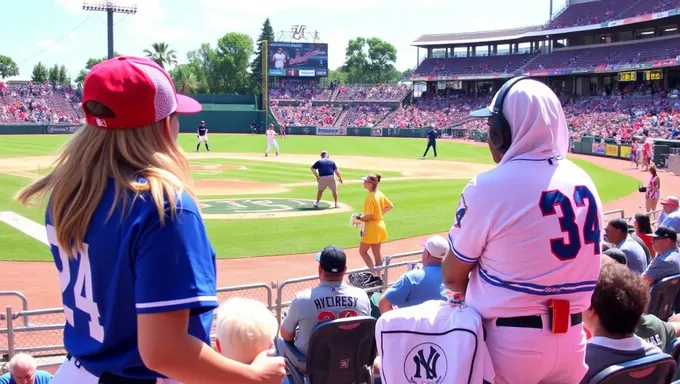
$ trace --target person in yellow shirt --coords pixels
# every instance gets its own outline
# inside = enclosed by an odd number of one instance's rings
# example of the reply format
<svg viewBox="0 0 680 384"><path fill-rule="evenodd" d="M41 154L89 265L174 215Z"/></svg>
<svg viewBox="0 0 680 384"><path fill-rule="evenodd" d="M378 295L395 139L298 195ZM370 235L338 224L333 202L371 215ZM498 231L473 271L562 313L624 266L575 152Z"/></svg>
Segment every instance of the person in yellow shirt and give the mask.
<svg viewBox="0 0 680 384"><path fill-rule="evenodd" d="M366 284L375 285L380 285L383 283L379 272L374 268L383 264L381 253L381 244L388 239L388 234L383 217L386 213L393 209L393 203L377 188L381 178L381 174L371 174L362 178L364 188L368 190L369 192L365 199L363 213L359 218L364 224L360 232L361 236L359 251L362 258L371 271L371 277ZM369 253L370 249L374 255L372 259Z"/></svg>

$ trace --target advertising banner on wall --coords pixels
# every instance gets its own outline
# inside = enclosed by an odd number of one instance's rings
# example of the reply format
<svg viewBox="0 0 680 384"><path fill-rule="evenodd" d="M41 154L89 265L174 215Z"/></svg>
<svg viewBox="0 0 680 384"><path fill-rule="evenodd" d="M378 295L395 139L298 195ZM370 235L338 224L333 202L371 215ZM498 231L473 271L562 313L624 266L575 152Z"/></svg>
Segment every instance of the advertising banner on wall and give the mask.
<svg viewBox="0 0 680 384"><path fill-rule="evenodd" d="M618 145L606 144L605 147L605 154L608 156L614 157L618 157L619 153L618 149Z"/></svg>
<svg viewBox="0 0 680 384"><path fill-rule="evenodd" d="M629 158L631 153L631 146L623 145L621 145L620 148L620 157L625 158Z"/></svg>
<svg viewBox="0 0 680 384"><path fill-rule="evenodd" d="M325 127L316 127L316 135L329 136L331 136L346 135L347 133L345 128Z"/></svg>
<svg viewBox="0 0 680 384"><path fill-rule="evenodd" d="M604 155L605 153L605 143L603 142L593 142L592 145L592 152L593 154Z"/></svg>

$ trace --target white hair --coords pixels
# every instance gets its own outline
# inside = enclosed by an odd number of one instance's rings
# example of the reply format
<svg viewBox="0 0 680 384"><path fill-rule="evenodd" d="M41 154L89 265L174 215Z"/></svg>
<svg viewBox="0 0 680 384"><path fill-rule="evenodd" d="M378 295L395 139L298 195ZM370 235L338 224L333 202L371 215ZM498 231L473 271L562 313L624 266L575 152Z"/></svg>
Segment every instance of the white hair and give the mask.
<svg viewBox="0 0 680 384"><path fill-rule="evenodd" d="M278 329L278 324L275 317L264 304L256 300L241 298L231 298L221 305L218 311L216 326L216 337L219 342L222 355L229 358L249 365L257 355L263 351L271 348Z"/></svg>
<svg viewBox="0 0 680 384"><path fill-rule="evenodd" d="M34 358L30 355L23 353L18 353L10 360L7 366L10 373L13 375L15 374L15 367L18 365L26 367L30 367L33 371L37 369L37 363Z"/></svg>

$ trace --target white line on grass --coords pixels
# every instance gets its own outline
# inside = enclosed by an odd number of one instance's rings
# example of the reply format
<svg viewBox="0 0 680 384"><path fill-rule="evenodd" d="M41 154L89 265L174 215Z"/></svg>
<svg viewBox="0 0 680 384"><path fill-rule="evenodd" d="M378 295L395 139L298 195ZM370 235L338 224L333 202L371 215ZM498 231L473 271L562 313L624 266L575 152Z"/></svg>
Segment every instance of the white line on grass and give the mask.
<svg viewBox="0 0 680 384"><path fill-rule="evenodd" d="M50 245L48 240L45 226L35 222L16 213L9 211L0 212L0 220L41 242L46 245Z"/></svg>

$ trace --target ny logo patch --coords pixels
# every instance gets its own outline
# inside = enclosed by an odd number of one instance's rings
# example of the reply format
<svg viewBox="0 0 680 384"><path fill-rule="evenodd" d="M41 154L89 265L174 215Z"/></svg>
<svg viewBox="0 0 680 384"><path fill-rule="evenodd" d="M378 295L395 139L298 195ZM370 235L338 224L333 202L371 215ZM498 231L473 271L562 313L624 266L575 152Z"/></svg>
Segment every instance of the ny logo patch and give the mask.
<svg viewBox="0 0 680 384"><path fill-rule="evenodd" d="M439 384L444 383L447 371L447 366L446 357L443 350L439 345L432 343L423 343L412 349L408 354L404 363L404 372L407 382L413 384Z"/></svg>

